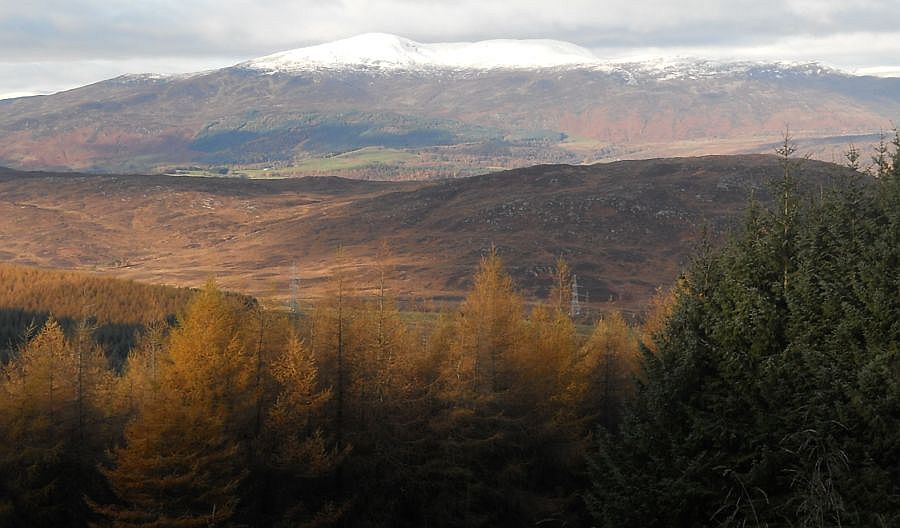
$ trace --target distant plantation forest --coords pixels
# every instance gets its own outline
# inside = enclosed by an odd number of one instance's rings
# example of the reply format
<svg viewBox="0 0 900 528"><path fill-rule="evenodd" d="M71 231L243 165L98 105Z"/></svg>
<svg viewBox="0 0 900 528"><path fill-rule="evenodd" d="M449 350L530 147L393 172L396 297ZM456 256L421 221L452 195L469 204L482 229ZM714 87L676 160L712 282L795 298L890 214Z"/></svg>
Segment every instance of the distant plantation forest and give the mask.
<svg viewBox="0 0 900 528"><path fill-rule="evenodd" d="M366 299L351 295L353 277L337 270L327 297L298 313L267 309L253 299L220 291L212 280L198 292L15 267L0 267L0 326L7 351L0 380L0 527L404 526L415 527L539 526L668 527L899 526L900 516L900 137L876 150L871 170L860 170L861 154L851 149L847 163L857 171L831 188L802 189L794 177L800 162L788 140L778 149L784 173L771 183L769 202L751 204L742 224L722 243L700 245L679 280L653 300L639 320L605 312L588 332L578 331L570 314L572 273L564 258L554 263L548 298L528 304L507 273L501 253L486 251L464 301L434 320L402 314L386 285L391 268L383 266ZM122 330L118 338L104 338L105 324Z"/></svg>
<svg viewBox="0 0 900 528"><path fill-rule="evenodd" d="M92 325L92 339L102 346L114 364L121 365L130 349L135 345L136 334L150 323L166 321L174 323L176 314L183 310L194 293L190 289L150 285L134 282L101 277L83 273L48 270L0 263L0 359L6 360L10 352L40 329L51 316L65 328L72 331L81 320Z"/></svg>

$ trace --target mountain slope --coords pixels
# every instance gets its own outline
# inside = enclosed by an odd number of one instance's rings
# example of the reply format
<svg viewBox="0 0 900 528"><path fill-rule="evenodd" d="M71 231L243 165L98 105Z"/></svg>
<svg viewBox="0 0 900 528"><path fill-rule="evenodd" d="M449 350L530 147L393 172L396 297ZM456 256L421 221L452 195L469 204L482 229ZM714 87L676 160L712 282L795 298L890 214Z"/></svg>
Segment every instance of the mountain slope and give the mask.
<svg viewBox="0 0 900 528"><path fill-rule="evenodd" d="M420 44L393 36L371 35L356 38L372 45L345 42L292 51L215 71L183 76L126 76L54 95L0 101L0 163L20 168L134 172L170 171L177 167L197 166L252 176L333 174L384 179L469 175L540 163L575 163L705 153L770 152L787 124L804 149L825 160L837 159L848 143L865 144L900 119L900 79L852 76L814 64L793 65L688 61L613 64L591 56L587 51L565 43L501 41L469 44Z"/></svg>
<svg viewBox="0 0 900 528"><path fill-rule="evenodd" d="M217 71L171 77L155 75L125 76L54 95L0 101L0 163L20 168L134 172L172 171L175 167L230 168L233 173L255 176L327 174L384 179L469 175L539 163L572 163L704 153L770 152L787 124L805 149L826 160L837 159L848 143L865 144L900 118L900 79L851 76L813 64L789 65L697 61L633 63L607 63L574 45L550 41L492 41L468 44L421 44L388 35L364 35L355 39L278 54Z"/></svg>
<svg viewBox="0 0 900 528"><path fill-rule="evenodd" d="M592 301L628 309L640 308L657 286L671 285L704 228L714 234L721 233L738 218L752 189L764 200L765 182L781 173L777 160L770 156L718 156L698 158L649 160L585 166L541 166L437 183L366 182L336 178L257 180L147 176L117 176L0 172L0 260L54 267L93 269L124 277L180 285L200 285L210 275L217 276L225 287L284 303L293 266L296 262L303 298L324 295L329 275L342 268L361 288L375 284L375 264L383 240L391 245L392 291L405 298L454 299L462 295L479 260L492 245L498 247L518 283L532 295L542 297L550 286L549 268L560 253L570 260L584 290ZM846 171L832 164L809 161L801 169L808 188L816 189ZM344 247L344 258L336 258L337 247Z"/></svg>

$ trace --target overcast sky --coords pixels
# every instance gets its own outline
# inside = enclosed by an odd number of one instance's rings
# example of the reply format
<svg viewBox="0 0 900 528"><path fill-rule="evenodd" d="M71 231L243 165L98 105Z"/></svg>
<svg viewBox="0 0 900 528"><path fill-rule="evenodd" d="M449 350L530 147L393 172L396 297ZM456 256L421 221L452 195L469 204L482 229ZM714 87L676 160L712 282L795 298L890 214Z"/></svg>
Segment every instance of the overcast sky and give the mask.
<svg viewBox="0 0 900 528"><path fill-rule="evenodd" d="M451 0L0 0L0 98L18 95L55 92L128 73L176 73L218 68L278 51L330 41L367 32L393 33L423 42L473 41L494 38L550 38L573 42L608 58L667 56L777 60L813 60L854 72L900 75L900 0Z"/></svg>

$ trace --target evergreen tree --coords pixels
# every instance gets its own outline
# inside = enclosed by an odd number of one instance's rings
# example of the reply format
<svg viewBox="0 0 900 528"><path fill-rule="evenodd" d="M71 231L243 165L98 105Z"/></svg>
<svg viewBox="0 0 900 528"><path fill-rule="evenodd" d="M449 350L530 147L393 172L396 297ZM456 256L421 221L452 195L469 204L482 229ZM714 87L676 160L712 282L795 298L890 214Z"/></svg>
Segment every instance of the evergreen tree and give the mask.
<svg viewBox="0 0 900 528"><path fill-rule="evenodd" d="M590 458L593 485L587 499L597 523L603 526L890 526L900 521L900 503L896 494L900 409L898 397L900 324L900 238L897 195L891 195L888 176L860 188L851 182L817 200L803 202L795 190L793 166L786 163L786 177L777 185L773 210L752 209L743 230L719 251L700 256L679 287L673 312L657 341L658 352L644 354L642 382L617 434L600 430L598 452Z"/></svg>

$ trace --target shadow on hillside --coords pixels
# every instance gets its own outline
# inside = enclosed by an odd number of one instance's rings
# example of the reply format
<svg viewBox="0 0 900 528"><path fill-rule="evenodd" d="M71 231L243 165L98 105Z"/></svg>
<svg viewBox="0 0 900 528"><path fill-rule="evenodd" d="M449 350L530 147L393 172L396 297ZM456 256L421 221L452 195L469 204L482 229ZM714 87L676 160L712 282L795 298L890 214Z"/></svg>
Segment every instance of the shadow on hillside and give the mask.
<svg viewBox="0 0 900 528"><path fill-rule="evenodd" d="M49 317L49 312L35 312L14 308L0 308L0 362L5 364L9 359L11 353L25 343L28 337L39 331ZM135 323L123 323L107 322L99 325L94 319L87 322L94 327L93 336L94 342L103 347L111 367L121 370L129 352L135 345L146 325ZM71 337L78 323L77 319L68 317L58 319L67 336ZM170 323L174 323L174 317L170 317Z"/></svg>

